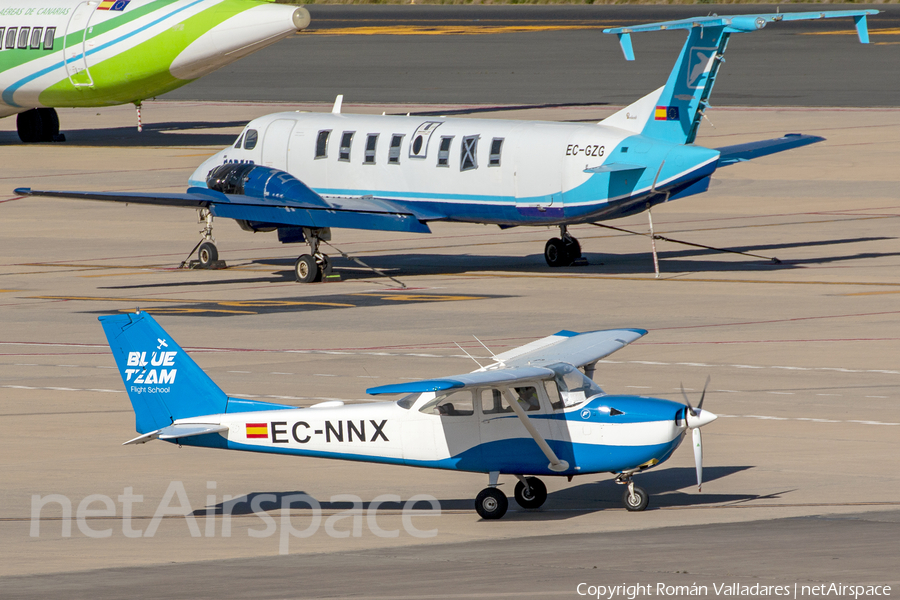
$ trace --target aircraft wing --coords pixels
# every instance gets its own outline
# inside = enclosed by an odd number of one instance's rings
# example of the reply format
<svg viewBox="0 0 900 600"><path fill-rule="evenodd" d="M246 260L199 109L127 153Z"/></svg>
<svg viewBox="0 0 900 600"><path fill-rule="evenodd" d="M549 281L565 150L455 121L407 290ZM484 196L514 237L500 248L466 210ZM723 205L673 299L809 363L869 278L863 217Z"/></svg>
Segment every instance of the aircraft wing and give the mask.
<svg viewBox="0 0 900 600"><path fill-rule="evenodd" d="M822 137L802 134L788 134L779 138L717 148L720 153L718 163L719 167L746 161L819 142L826 140Z"/></svg>
<svg viewBox="0 0 900 600"><path fill-rule="evenodd" d="M381 386L367 389L366 393L371 395L434 392L441 392L447 390L498 384L512 386L518 382L548 379L554 378L555 374L552 370L540 367L522 367L516 368L496 369L452 376L436 379L424 380L405 383Z"/></svg>
<svg viewBox="0 0 900 600"><path fill-rule="evenodd" d="M560 362L568 363L580 367L593 363L611 354L648 333L644 329L616 329L579 333L565 330L495 356L498 363L507 367L533 367Z"/></svg>
<svg viewBox="0 0 900 600"><path fill-rule="evenodd" d="M27 188L16 189L15 193L20 195L78 199L208 209L213 216L286 227L326 227L431 233L425 221L445 218L445 216L403 206L387 200L370 197L344 198L324 198L307 187L301 195L290 198L273 194L265 197L258 197L239 194L227 194L205 188L191 187L184 193L146 193L34 190Z"/></svg>

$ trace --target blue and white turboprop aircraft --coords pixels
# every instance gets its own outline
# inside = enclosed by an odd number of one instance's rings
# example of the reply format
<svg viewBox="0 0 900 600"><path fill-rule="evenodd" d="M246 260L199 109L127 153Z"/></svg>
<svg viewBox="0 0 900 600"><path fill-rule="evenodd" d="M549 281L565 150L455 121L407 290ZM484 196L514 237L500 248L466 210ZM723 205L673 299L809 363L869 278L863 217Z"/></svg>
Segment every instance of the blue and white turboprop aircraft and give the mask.
<svg viewBox="0 0 900 600"><path fill-rule="evenodd" d="M317 281L332 268L328 256L321 251L320 241L330 241L332 227L428 233L430 221L449 221L516 226L559 226L560 236L546 242L544 257L551 267L570 265L582 255L579 243L567 230L570 225L603 221L641 213L655 205L707 191L712 174L720 167L820 141L816 136L789 134L781 138L715 149L694 145L731 34L757 31L774 22L853 17L861 43L868 43L867 17L878 10L845 10L704 17L605 30L617 35L627 60L633 60L632 33L663 30L687 30L688 37L665 85L597 124L588 124L433 117L341 114L339 96L331 114L284 112L257 118L249 123L234 144L205 161L191 176L186 194L15 190L20 194L179 206L199 209L205 227L197 247L200 267L214 266L219 256L212 235L212 217L232 218L248 231L277 231L280 242L308 242L311 251L295 261L296 278L302 282Z"/></svg>
<svg viewBox="0 0 900 600"><path fill-rule="evenodd" d="M692 429L698 488L702 482L702 451L700 427L716 419L716 415L702 408L704 392L697 407L661 399L606 394L592 379L597 361L648 333L636 328L579 333L563 331L492 357L495 362L472 373L370 388L368 395L403 394L398 401L348 405L336 400L301 408L231 397L219 388L148 313L140 312L99 317L136 414L136 429L141 435L124 444L140 444L156 439L183 445L487 473L490 485L476 496L475 509L485 519L500 519L508 509L507 496L497 487L500 474L516 476L515 499L522 508L538 508L547 500L547 488L536 475L568 477L614 472L617 482L628 486L622 500L629 511L644 511L650 499L646 491L634 485L633 475L666 461Z"/></svg>

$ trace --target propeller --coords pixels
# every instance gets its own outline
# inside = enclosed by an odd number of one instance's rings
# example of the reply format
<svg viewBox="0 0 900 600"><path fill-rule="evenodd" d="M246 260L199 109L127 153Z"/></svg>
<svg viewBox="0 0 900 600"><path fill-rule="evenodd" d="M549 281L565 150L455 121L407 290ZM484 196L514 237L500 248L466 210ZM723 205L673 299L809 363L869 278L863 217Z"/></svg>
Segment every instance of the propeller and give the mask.
<svg viewBox="0 0 900 600"><path fill-rule="evenodd" d="M702 438L700 427L716 419L718 417L709 411L703 411L702 408L707 388L711 378L708 375L696 409L692 406L682 385L681 390L686 406L685 420L686 426L692 430L692 439L694 454L697 477L698 491L702 491Z"/></svg>

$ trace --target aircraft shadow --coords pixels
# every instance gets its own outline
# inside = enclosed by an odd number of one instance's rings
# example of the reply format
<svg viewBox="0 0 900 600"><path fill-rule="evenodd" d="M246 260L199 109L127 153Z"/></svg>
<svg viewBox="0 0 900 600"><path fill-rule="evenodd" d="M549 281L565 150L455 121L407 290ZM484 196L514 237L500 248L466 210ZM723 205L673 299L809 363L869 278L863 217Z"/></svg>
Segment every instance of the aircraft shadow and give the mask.
<svg viewBox="0 0 900 600"><path fill-rule="evenodd" d="M235 132L217 133L210 130L242 128L246 125L246 120L239 121L215 121L169 122L144 124L142 133L137 132L136 125L125 127L112 127L93 129L77 129L64 131L67 140L60 145L96 147L169 147L192 146L212 146L216 151L233 143L236 137ZM19 146L23 145L15 131L0 132L0 146ZM41 145L53 145L57 143L50 142Z"/></svg>
<svg viewBox="0 0 900 600"><path fill-rule="evenodd" d="M585 513L622 509L622 497L625 489L611 478L572 486L548 495L547 503L541 509L529 510L519 508L512 497L512 483L508 482L501 487L510 497L510 511L503 519L546 520L565 520ZM647 472L636 476L635 482L651 494L649 510L664 508L699 506L775 498L790 491L767 495L688 493L681 490L695 485L695 469L686 467ZM241 516L254 514L253 504L257 503L259 512L279 511L285 497L308 493L300 490L285 491L255 492L193 512L194 516L205 516L208 510L215 515L229 514ZM752 466L704 467L704 481L708 483L753 468ZM472 498L452 499L438 499L442 510L474 512L474 497L478 490L472 489ZM333 502L316 499L320 508L325 511L343 511L355 508L351 502ZM377 507L386 510L403 510L405 501L380 503ZM422 501L413 506L412 510L431 511L431 504ZM372 502L363 502L357 507L367 512L372 506ZM292 506L301 509L309 507L301 501L295 501Z"/></svg>

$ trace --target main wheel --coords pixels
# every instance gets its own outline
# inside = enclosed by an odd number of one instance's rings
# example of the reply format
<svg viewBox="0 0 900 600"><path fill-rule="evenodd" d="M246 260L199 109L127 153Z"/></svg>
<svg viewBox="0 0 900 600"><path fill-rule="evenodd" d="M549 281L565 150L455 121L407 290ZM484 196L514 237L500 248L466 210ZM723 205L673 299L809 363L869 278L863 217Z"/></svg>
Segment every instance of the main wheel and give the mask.
<svg viewBox="0 0 900 600"><path fill-rule="evenodd" d="M480 517L484 519L499 519L503 517L507 511L508 507L508 499L498 488L486 488L477 495L475 502L475 508Z"/></svg>
<svg viewBox="0 0 900 600"><path fill-rule="evenodd" d="M516 484L514 494L515 500L522 508L531 509L536 509L543 505L547 497L547 490L545 484L539 479L535 477L527 477L528 488L520 481Z"/></svg>
<svg viewBox="0 0 900 600"><path fill-rule="evenodd" d="M43 126L40 112L36 108L17 114L17 130L20 140L25 143L34 143L42 141L42 134Z"/></svg>
<svg viewBox="0 0 900 600"><path fill-rule="evenodd" d="M41 120L41 141L48 142L55 141L59 133L59 118L54 108L40 108L36 110L39 112Z"/></svg>
<svg viewBox="0 0 900 600"><path fill-rule="evenodd" d="M569 261L569 264L582 257L582 253L579 241L571 236L564 240L565 244L565 250L566 256Z"/></svg>
<svg viewBox="0 0 900 600"><path fill-rule="evenodd" d="M295 271L296 280L301 283L308 283L316 281L320 274L320 270L318 265L312 256L305 254L299 257L295 263L294 271Z"/></svg>
<svg viewBox="0 0 900 600"><path fill-rule="evenodd" d="M204 241L198 248L198 255L200 268L207 269L211 268L218 259L218 253L216 245L209 241Z"/></svg>
<svg viewBox="0 0 900 600"><path fill-rule="evenodd" d="M649 503L649 494L642 488L634 486L634 496L630 495L627 488L623 496L623 502L627 511L642 511L646 509Z"/></svg>
<svg viewBox="0 0 900 600"><path fill-rule="evenodd" d="M547 264L551 267L557 267L568 266L571 262L568 257L565 244L560 238L552 238L546 242L544 253Z"/></svg>
<svg viewBox="0 0 900 600"><path fill-rule="evenodd" d="M321 255L322 259L321 264L319 264L320 273L319 280L323 280L331 274L333 270L333 265L331 259L326 255Z"/></svg>

